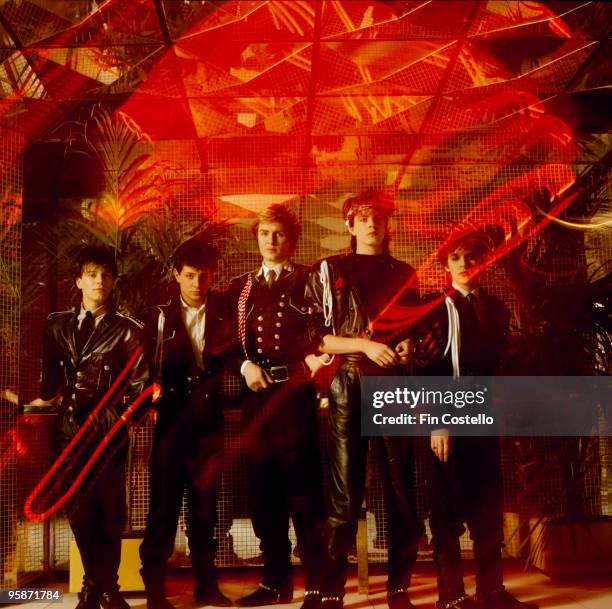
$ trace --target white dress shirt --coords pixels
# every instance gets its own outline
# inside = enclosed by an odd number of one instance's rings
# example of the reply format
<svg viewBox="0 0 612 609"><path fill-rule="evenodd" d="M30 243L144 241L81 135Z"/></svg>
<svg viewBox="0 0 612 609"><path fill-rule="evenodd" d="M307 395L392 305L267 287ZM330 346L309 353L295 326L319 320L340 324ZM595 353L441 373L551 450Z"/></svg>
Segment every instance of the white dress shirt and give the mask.
<svg viewBox="0 0 612 609"><path fill-rule="evenodd" d="M275 275L275 281L278 280L282 271L285 270L289 272L293 271L293 265L289 262L282 263L271 267L267 266L264 261L255 277L259 278L263 275L265 280L268 281L269 276L272 271Z"/></svg>
<svg viewBox="0 0 612 609"><path fill-rule="evenodd" d="M452 287L460 293L463 297L467 297L469 294L473 294L477 298L479 294L479 287L477 287L470 291L468 291L461 287L453 281L452 283Z"/></svg>
<svg viewBox="0 0 612 609"><path fill-rule="evenodd" d="M94 322L94 328L96 328L104 316L107 312L108 306L105 304L93 310L89 311L92 314ZM77 323L79 330L82 323L85 318L87 311L81 303L80 311L77 317Z"/></svg>
<svg viewBox="0 0 612 609"><path fill-rule="evenodd" d="M181 316L189 335L196 361L199 368L204 370L203 354L205 338L206 305L205 301L200 307L193 307L187 304L181 296L180 300L181 310Z"/></svg>

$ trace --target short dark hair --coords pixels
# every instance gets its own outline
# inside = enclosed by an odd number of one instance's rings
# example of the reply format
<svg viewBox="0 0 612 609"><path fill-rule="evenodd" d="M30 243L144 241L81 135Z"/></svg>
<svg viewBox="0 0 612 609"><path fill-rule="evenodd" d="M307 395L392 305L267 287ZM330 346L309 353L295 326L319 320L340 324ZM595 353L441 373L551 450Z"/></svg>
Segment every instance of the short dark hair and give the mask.
<svg viewBox="0 0 612 609"><path fill-rule="evenodd" d="M272 204L260 213L258 215L254 223L251 228L254 236L257 237L259 225L262 223L272 223L276 222L280 223L283 227L291 244L292 254L295 250L301 233L301 226L297 215L287 206L283 204Z"/></svg>
<svg viewBox="0 0 612 609"><path fill-rule="evenodd" d="M195 239L191 239L180 245L176 250L173 256L173 267L179 274L185 265L191 266L198 269L208 269L215 270L219 257L219 252L215 247L208 243Z"/></svg>
<svg viewBox="0 0 612 609"><path fill-rule="evenodd" d="M343 205L343 216L346 222L351 226L353 226L355 214L361 209L366 208L370 208L373 212L382 214L388 218L392 215L395 210L395 204L392 198L381 190L369 189L357 195L347 198Z"/></svg>
<svg viewBox="0 0 612 609"><path fill-rule="evenodd" d="M382 191L373 189L369 189L357 195L347 198L344 203L342 211L347 227L353 227L355 215L362 209L369 209L373 213L378 213L389 219L395 210L395 204L392 198ZM387 232L384 238L382 246L383 253L388 254L390 238ZM350 243L351 252L355 252L357 247L357 241L355 236L351 236Z"/></svg>
<svg viewBox="0 0 612 609"><path fill-rule="evenodd" d="M76 277L81 277L85 269L86 265L91 264L102 266L112 274L113 278L117 278L118 274L117 266L114 253L107 247L99 245L90 245L82 248L77 254L75 268Z"/></svg>

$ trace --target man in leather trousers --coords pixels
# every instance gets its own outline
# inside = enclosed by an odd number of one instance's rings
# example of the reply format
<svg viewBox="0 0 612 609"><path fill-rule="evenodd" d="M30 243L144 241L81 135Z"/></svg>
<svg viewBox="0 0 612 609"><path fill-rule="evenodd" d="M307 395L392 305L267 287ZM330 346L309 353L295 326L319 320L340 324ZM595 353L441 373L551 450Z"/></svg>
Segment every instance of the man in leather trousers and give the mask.
<svg viewBox="0 0 612 609"><path fill-rule="evenodd" d="M43 346L41 397L34 404L58 404L59 449L66 447L85 424L85 432L66 457L67 461L60 471L69 472L73 479L86 464L112 427L123 414L127 405L139 395L148 380L148 366L142 348L142 323L118 312L112 302L111 293L117 273L114 255L104 247L90 246L83 249L77 259L76 284L82 295L82 302L73 310L53 313L48 317ZM124 423L95 461L91 470L75 491L68 509L68 517L81 557L84 569L84 580L77 609L98 609L101 605L106 609L130 609L119 592L117 575L121 553L121 540L126 514L126 483L127 429ZM132 359L132 363L124 380L104 403L93 421L85 423Z"/></svg>
<svg viewBox="0 0 612 609"><path fill-rule="evenodd" d="M253 228L263 260L259 268L234 279L229 286L229 299L237 326L235 332L239 340L234 367L244 378L248 390L242 404L242 442L247 461L249 506L254 529L261 542L264 564L262 581L258 589L237 601L238 606L254 606L290 602L293 595L291 568L291 545L288 535L289 516L292 517L304 568L306 592L303 609L313 609L320 605L319 577L322 569L323 551L320 534L324 516L321 467L319 453L316 390L311 376L322 364L312 351L308 333L309 306L304 302L304 290L308 269L291 261L299 237L300 225L294 213L284 205L272 205L260 214Z"/></svg>
<svg viewBox="0 0 612 609"><path fill-rule="evenodd" d="M185 492L187 497L187 534L195 580L194 595L196 602L216 606L230 606L232 602L219 591L214 563L216 548L214 535L220 486L223 443L223 414L219 395L221 383L219 354L224 348L223 304L219 294L210 290L219 254L213 247L194 237L178 248L173 258L173 274L178 286L178 293L166 304L145 309L143 313L147 340L152 357L152 377L159 386L160 396L155 403L157 414L151 459L149 508L144 538L140 550L148 609L174 609L166 597L164 585L168 561L173 551L178 521Z"/></svg>
<svg viewBox="0 0 612 609"><path fill-rule="evenodd" d="M417 302L417 293L412 285L414 269L389 255L387 225L394 208L394 202L378 191L367 191L358 196L347 199L342 210L351 238L351 253L324 259L311 273L306 293L318 320L313 329L319 340L321 351L340 357L340 365L330 388L329 437L329 457L330 477L326 542L331 561L322 585L323 609L341 609L345 590L347 558L350 546L355 537L358 519L364 494L368 438L362 437L360 427L360 378L365 375L389 375L406 373L399 365L406 363L412 351L407 328ZM388 542L389 547L387 597L390 609L408 609L412 607L407 591L423 528L417 514L414 493L413 443L411 438L380 437L383 454L383 479L386 507L389 515Z"/></svg>

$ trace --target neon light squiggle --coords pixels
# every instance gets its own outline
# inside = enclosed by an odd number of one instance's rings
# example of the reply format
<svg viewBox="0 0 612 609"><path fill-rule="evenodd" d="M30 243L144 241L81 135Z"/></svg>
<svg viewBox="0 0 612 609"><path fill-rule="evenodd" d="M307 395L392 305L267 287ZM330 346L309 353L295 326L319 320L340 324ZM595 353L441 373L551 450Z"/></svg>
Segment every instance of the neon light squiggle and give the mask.
<svg viewBox="0 0 612 609"><path fill-rule="evenodd" d="M140 394L111 428L107 433L66 492L49 508L43 512L37 512L31 507L35 500L83 435L91 426L98 414L123 381L143 350L140 346L131 356L123 370L81 427L43 477L37 484L25 503L24 512L26 518L35 522L45 520L63 506L91 468L98 457L121 426L126 423L127 419L146 398L153 393L153 386L149 387Z"/></svg>

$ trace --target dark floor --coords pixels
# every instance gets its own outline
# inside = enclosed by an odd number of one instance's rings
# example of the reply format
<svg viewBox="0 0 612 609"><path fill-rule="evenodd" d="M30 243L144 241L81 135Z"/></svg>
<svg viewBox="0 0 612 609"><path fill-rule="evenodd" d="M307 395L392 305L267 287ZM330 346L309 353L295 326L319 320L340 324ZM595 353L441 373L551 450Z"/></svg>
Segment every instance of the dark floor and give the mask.
<svg viewBox="0 0 612 609"><path fill-rule="evenodd" d="M554 582L544 575L534 571L525 573L518 567L508 563L505 570L506 587L520 599L537 602L542 609L612 609L612 580L603 578L583 580L576 582ZM357 592L357 581L355 576L350 577L345 602L346 609L386 608L385 578L382 566L374 565L370 569L369 592L366 596ZM221 570L220 587L228 597L235 599L253 590L257 586L259 573L256 568L226 569ZM416 606L425 609L433 609L436 598L435 575L431 563L421 563L412 581L411 597ZM192 609L196 607L192 597L193 578L187 573L174 573L167 583L168 595L177 609ZM302 576L296 568L296 589L293 604L275 606L279 609L298 609L303 599ZM49 609L73 609L77 602L76 594L65 593L63 603L47 605ZM125 593L129 604L139 609L146 609L143 592ZM20 606L32 609L47 609L45 603L25 603ZM468 592L473 592L473 576L468 574L466 581ZM53 584L62 587L67 591L67 584Z"/></svg>

